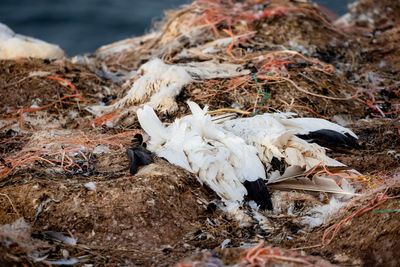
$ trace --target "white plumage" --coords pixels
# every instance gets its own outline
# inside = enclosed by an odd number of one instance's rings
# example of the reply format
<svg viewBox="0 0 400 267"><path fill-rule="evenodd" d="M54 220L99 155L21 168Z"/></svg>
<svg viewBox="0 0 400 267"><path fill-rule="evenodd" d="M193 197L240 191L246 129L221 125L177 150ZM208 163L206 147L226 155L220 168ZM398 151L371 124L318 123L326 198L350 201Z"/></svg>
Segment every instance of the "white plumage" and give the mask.
<svg viewBox="0 0 400 267"><path fill-rule="evenodd" d="M156 152L158 156L166 158L170 162L197 174L201 183L205 183L219 195L224 200L227 205L233 202L242 201L247 192L242 183L245 181L254 181L260 178L265 179L265 171L262 163L258 158L254 147L247 145L243 139L223 129L221 125L213 123L210 116L205 114L206 110L202 110L196 103L188 102L192 114L177 120L167 127L164 127L157 117L152 108L147 106L137 112L139 121L143 129L150 135L151 139L148 145L149 150Z"/></svg>
<svg viewBox="0 0 400 267"><path fill-rule="evenodd" d="M178 107L175 101L175 97L179 94L183 86L191 82L192 80L191 76L183 67L175 65L167 65L160 59L156 58L142 65L136 74L141 76L136 80L126 96L112 106L115 108L120 108L129 105L140 103L145 99L149 99L148 105L164 113L177 111Z"/></svg>
<svg viewBox="0 0 400 267"><path fill-rule="evenodd" d="M146 104L150 106L154 109L166 113L174 113L179 109L175 99L179 94L184 86L194 81L195 78L206 79L225 77L234 77L240 75L247 74L247 71L237 71L239 65L229 64L216 64L212 61L196 63L190 63L183 65L173 65L165 64L161 59L155 58L142 65L139 69L135 77L139 77L134 82L127 94L124 98L114 104L112 108L120 108L139 103L143 103L143 100L149 99Z"/></svg>
<svg viewBox="0 0 400 267"><path fill-rule="evenodd" d="M353 137L357 139L358 138L354 132L348 129L337 124L331 122L324 119L316 118L292 118L293 113L282 113L284 118L280 119L287 129L294 130L298 134L308 134L309 132L316 131L323 129L336 131L342 134L348 134Z"/></svg>
<svg viewBox="0 0 400 267"><path fill-rule="evenodd" d="M175 98L181 91L183 86L192 82L191 76L182 66L165 64L161 59L156 58L147 62L140 67L133 77L126 82L123 86L131 86L127 94L121 99L109 106L91 106L86 108L90 113L98 115L115 110L146 103L154 109L166 113L173 113L177 111L178 107Z"/></svg>
<svg viewBox="0 0 400 267"><path fill-rule="evenodd" d="M174 113L179 109L175 99L181 92L183 87L197 79L207 79L229 77L234 77L248 74L248 70L243 70L239 65L224 63L223 64L212 61L202 62L194 62L181 65L172 65L166 64L160 59L156 58L147 62L140 67L133 77L132 77L123 85L130 88L126 95L112 105L108 106L92 106L87 108L88 111L97 115L119 109L125 108L139 104L147 104L155 110L165 113Z"/></svg>
<svg viewBox="0 0 400 267"><path fill-rule="evenodd" d="M306 133L324 128L356 136L349 130L324 120L308 118L302 119L292 118L293 113L285 113L265 114L249 118L235 119L218 124L212 121L211 115L206 115L207 107L203 110L195 102L187 102L193 114L176 120L168 126L164 126L151 107L145 106L137 112L138 118L141 125L151 138L148 144L148 149L172 163L182 167L191 172L197 174L200 182L205 183L221 197L226 206L226 210L237 218L244 215L238 208L247 193L254 194L246 189L255 190L243 185L246 181L259 185L255 193L269 198L268 191L262 191L263 183L259 184L260 178L265 180L267 171L271 179L276 179L277 172L270 172L273 156L284 161L287 172L308 170L321 163L327 166L344 166L343 164L327 156L323 147L308 142L295 135L299 133ZM339 186L335 192L345 192Z"/></svg>
<svg viewBox="0 0 400 267"><path fill-rule="evenodd" d="M270 163L273 157L284 160L287 166L298 166L307 170L311 169L321 162L326 166L344 166L343 164L327 156L324 148L316 144L310 143L296 136L296 134L306 134L313 131L324 129L333 130L342 133L347 133L355 137L357 136L350 130L325 120L313 118L292 118L293 113L280 113L266 114L256 116L249 118L236 119L227 121L223 124L224 129L231 132L244 139L246 143L255 147L259 157L266 166L269 171Z"/></svg>

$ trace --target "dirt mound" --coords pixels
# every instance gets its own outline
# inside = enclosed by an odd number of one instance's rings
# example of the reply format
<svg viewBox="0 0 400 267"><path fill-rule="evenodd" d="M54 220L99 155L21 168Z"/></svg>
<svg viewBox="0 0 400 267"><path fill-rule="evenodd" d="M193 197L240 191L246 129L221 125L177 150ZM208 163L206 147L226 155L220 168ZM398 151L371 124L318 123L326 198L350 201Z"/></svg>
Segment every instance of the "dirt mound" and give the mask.
<svg viewBox="0 0 400 267"><path fill-rule="evenodd" d="M16 61L0 61L0 85L1 89L0 94L0 116L2 120L0 123L0 127L7 130L13 130L8 134L17 135L21 133L19 128L36 129L74 127L83 118L88 114L80 104L89 104L108 103L111 99L116 98L116 92L120 86L111 82L111 81L101 77L82 64L73 64L70 59L55 60L55 61L36 59L21 59ZM10 91L15 92L10 95Z"/></svg>
<svg viewBox="0 0 400 267"><path fill-rule="evenodd" d="M112 86L112 82L103 79L91 71L85 65L74 64L68 59L59 60L21 59L17 61L6 60L1 61L0 70L0 85L2 89L2 95L0 104L4 113L4 109L13 109L35 104L38 105L47 105L62 96L79 92L84 96L94 94L104 86ZM73 90L67 86L63 86L64 81L55 78L61 78L67 80L73 84L77 91ZM19 92L19 97L6 97L9 91ZM31 88L29 92L26 92L27 88Z"/></svg>
<svg viewBox="0 0 400 267"><path fill-rule="evenodd" d="M185 171L172 166L163 160L159 160L143 169L134 177L109 178L97 177L88 178L49 174L44 177L40 178L40 174L32 170L28 171L34 178L27 177L7 180L8 186L2 188L0 193L9 197L15 203L14 207L4 200L0 224L10 224L21 215L28 221L32 222L32 230L42 232L43 230L71 234L78 242L86 245L82 250L93 251L93 257L100 253L111 253L113 257L103 258L103 263L112 262L126 264L143 264L159 256L158 260L172 263L180 258L179 253L171 258L169 251L175 249L169 245L182 246L200 228L207 215L207 200L213 195L202 187L192 175ZM91 190L86 184L90 181L95 184L95 190ZM13 208L17 210L19 214L15 214ZM132 258L132 254L141 256ZM123 156L121 160L128 161Z"/></svg>

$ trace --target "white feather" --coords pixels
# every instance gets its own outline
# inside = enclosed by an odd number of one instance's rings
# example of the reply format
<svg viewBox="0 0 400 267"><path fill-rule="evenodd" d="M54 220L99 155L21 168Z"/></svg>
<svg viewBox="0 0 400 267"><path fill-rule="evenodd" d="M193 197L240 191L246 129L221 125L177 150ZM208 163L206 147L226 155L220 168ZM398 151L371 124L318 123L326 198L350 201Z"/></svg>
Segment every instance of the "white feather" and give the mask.
<svg viewBox="0 0 400 267"><path fill-rule="evenodd" d="M155 138L157 141L163 139L166 137L167 133L166 129L164 127L161 122L152 108L146 105L143 108L138 110L137 113L138 118L141 123L141 127L148 133L152 132L152 141L155 142Z"/></svg>
<svg viewBox="0 0 400 267"><path fill-rule="evenodd" d="M176 121L176 123L167 128L164 127L152 108L146 105L143 109L139 109L137 112L138 118L141 124L141 127L150 135L151 139L149 143L149 149L152 151L157 151L158 156L168 159L172 163L180 166L190 171L191 169L183 150L183 145L182 141L185 135L186 129L186 124Z"/></svg>
<svg viewBox="0 0 400 267"><path fill-rule="evenodd" d="M337 213L339 209L347 204L347 202L343 202L339 200L334 196L333 195L328 204L322 205L317 205L313 208L307 211L304 216L301 217L301 223L309 226L311 229L319 226L328 221L328 220L332 215Z"/></svg>
<svg viewBox="0 0 400 267"><path fill-rule="evenodd" d="M323 129L331 129L354 134L349 130L333 123L319 119L307 118L303 120L292 118L293 113L276 113L272 114L264 114L249 118L234 119L223 123L224 130L230 131L236 135L241 137L250 145L255 147L259 157L269 170L270 164L273 157L284 160L287 166L299 166L307 170L311 169L319 163L329 166L344 166L343 164L327 156L324 148L316 144L311 144L297 137L296 134L306 132ZM315 120L315 125L312 124Z"/></svg>
<svg viewBox="0 0 400 267"><path fill-rule="evenodd" d="M149 105L155 109L165 113L175 112L178 108L174 98L179 94L183 86L184 86L192 81L190 74L183 67L175 65L167 65L161 59L156 58L142 65L139 69L137 73L140 77L136 79L126 96L113 105L114 108L122 108L133 104L142 103L150 98Z"/></svg>
<svg viewBox="0 0 400 267"><path fill-rule="evenodd" d="M164 157L169 161L186 169L197 174L200 182L205 183L219 195L223 199L226 204L236 202L241 202L247 193L245 188L242 183L247 180L252 181L262 178L265 179L265 171L261 162L258 158L254 148L246 144L243 139L223 129L221 125L217 125L212 121L210 116L205 114L206 108L203 111L195 102L187 102L193 114L177 120L167 127L163 126L151 108L147 106L143 109L138 111L138 118L142 127L151 137L148 148L159 156Z"/></svg>
<svg viewBox="0 0 400 267"><path fill-rule="evenodd" d="M307 134L310 132L319 130L324 129L331 130L339 132L343 134L348 134L357 139L357 135L351 130L326 120L318 118L286 118L282 119L282 123L288 128L286 129L291 129L295 130L297 134Z"/></svg>

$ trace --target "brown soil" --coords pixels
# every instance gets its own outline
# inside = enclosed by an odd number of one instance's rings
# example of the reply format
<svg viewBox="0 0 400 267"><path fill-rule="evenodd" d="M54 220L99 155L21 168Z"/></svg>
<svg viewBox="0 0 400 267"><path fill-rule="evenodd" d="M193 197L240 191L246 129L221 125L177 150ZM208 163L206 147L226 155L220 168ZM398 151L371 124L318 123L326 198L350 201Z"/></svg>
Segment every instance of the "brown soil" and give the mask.
<svg viewBox="0 0 400 267"><path fill-rule="evenodd" d="M374 212L369 212L354 218L351 222L344 224L335 239L326 247L313 248L311 254L321 256L326 259L335 264L343 265L384 266L398 266L398 261L400 254L399 248L400 246L399 233L400 235L399 212L380 213ZM321 243L322 235L326 228L334 223L329 223L322 229L318 229L311 233L303 244L298 243L294 246L308 246ZM349 216L360 208L360 206L365 205L372 200L374 196L369 196L340 214L333 220L335 223ZM388 201L378 208L373 211L390 211L399 209L399 200ZM387 194L393 196L398 196L400 190L396 189Z"/></svg>
<svg viewBox="0 0 400 267"><path fill-rule="evenodd" d="M84 97L96 94L103 86L112 86L111 82L101 78L88 69L85 65L73 64L67 59L53 61L36 59L23 59L16 61L0 61L0 87L2 90L0 102L3 112L7 109L13 109L30 106L35 103L39 106L47 105L51 103L64 95L73 94L73 92L60 84L60 82L47 78L47 76L55 76L69 80ZM43 76L33 76L29 77L30 74L38 71L48 73ZM18 97L11 97L11 95L18 95ZM64 108L60 106L60 111Z"/></svg>
<svg viewBox="0 0 400 267"><path fill-rule="evenodd" d="M372 120L360 120L353 126L356 133L359 137L363 149L359 151L354 151L350 156L349 154L345 155L332 153L333 157L340 161L364 174L378 174L383 173L387 175L394 175L400 165L400 160L398 152L400 141L400 136L398 132L400 128L400 123L392 120L382 120L374 119Z"/></svg>
<svg viewBox="0 0 400 267"><path fill-rule="evenodd" d="M255 224L245 227L239 225L216 207L217 196L205 186L200 185L192 174L161 159L143 168L134 176L129 175L129 160L124 150L130 146L133 134L126 131L140 131L135 115L128 112L110 119L96 118L84 108L101 102L108 105L126 93L126 88L106 75L102 63L117 74L125 74L153 57L161 57L170 63L208 60L210 56L190 54L197 46L227 36L222 30L228 28L226 21L217 22L214 27L206 27L189 41L180 36L180 27L188 30L199 21L193 22L193 17L204 11L207 1L196 1L196 7L169 13L158 37L122 41L132 46L121 52L102 55L103 47L85 63L75 63L69 59L54 61L31 59L12 61L0 61L0 158L8 160L40 151L41 160L28 161L16 167L0 163L0 242L0 265L46 265L44 261L34 262L32 254L39 251L50 261L69 256L81 259L81 264L163 266L184 262L181 266L246 265L241 247L257 244L260 239L280 250L281 256L301 259L318 266L340 265L369 266L398 266L400 249L399 198L394 198L346 223L329 245L321 246L321 238L326 229L364 207L385 190L372 185L389 185L400 173L400 132L399 115L400 45L399 7L397 1L361 1L350 9L351 25L335 26L314 4L294 1L275 0L262 3L264 9L299 8L295 11L237 24L235 14L229 14L229 3L220 3L232 18L231 32L238 34L247 31L256 31L253 37L238 42L232 50L236 60L226 53L226 49L215 55L219 61L238 64L256 74L263 68L256 57L284 49L297 50L307 58L295 57L295 64L287 65L282 70L303 92L288 82L256 81L252 76L198 81L185 87L177 99L180 110L175 114L163 115L163 120L172 120L187 112L185 101L193 100L212 109L235 107L245 110L264 104L261 111L292 110L303 116L324 116L334 121L344 121L359 137L360 149L348 153L330 152L330 156L361 172L368 183L361 190L364 194L339 211L329 222L311 231L298 232L303 228L291 217L268 217L275 229L267 232ZM69 98L50 106L61 97L77 93L58 81L47 77L56 76L72 83L84 99ZM76 238L78 245L68 245L47 236L49 231ZM5 232L4 227L22 217L31 227L26 229ZM302 200L287 200L299 210L311 207L312 203ZM302 265L292 261L268 261L269 266ZM369 14L372 22L367 25L359 20L359 14ZM392 186L386 194L395 197L400 195L398 188ZM75 164L67 167L61 161L66 156ZM259 90L271 96L263 104ZM230 239L227 249L221 249L221 242ZM87 182L94 182L96 190L89 190ZM345 98L355 96L348 100L333 100L325 97ZM39 110L27 110L33 105L46 108ZM187 49L187 56L180 55L181 49ZM94 153L99 148L104 153Z"/></svg>
<svg viewBox="0 0 400 267"><path fill-rule="evenodd" d="M344 224L339 233L328 246L321 246L321 240L326 228L349 216L358 210L361 206L365 205L375 197L371 195L353 201L349 207L345 210L336 214L332 220L323 227L317 229L292 242L288 241L279 245L288 249L282 250L283 254L305 259L317 266L330 266L328 262L322 260L321 258L327 260L332 264L343 266L398 266L398 259L400 255L399 249L400 243L399 236L400 232L399 219L399 213L379 213L379 211L390 211L399 209L399 201L388 201L375 210L354 218L350 223ZM243 249L216 249L220 263L227 265L240 262L243 257ZM209 253L204 253L190 257L191 263L202 262L212 263L213 256ZM288 262L282 263L272 261L267 266L296 266L303 265ZM388 193L392 196L399 196L398 188ZM299 249L312 256L303 257L307 254L296 254Z"/></svg>
<svg viewBox="0 0 400 267"><path fill-rule="evenodd" d="M65 233L70 232L81 243L93 250L94 257L100 254L111 255L107 258L101 257L103 263L144 264L156 257L158 262L173 263L181 258L183 252L171 254L168 245L173 244L178 247L182 247L184 241L193 237L193 233L200 228L207 214L207 206L198 204L199 199L208 199L212 194L199 185L195 178L187 172L179 168L171 168L170 164L161 159L145 168L135 177L124 176L120 178L106 179L102 177L86 179L82 177L50 176L39 178L37 173L33 170L16 178L6 181L9 185L2 189L1 193L6 194L16 203L15 207L24 217L26 221L34 222L31 230L40 232L44 230ZM4 198L2 206L7 208L2 210L0 224L11 224L17 217L9 203ZM95 192L86 189L84 185L90 180L96 184ZM49 200L41 213L37 213L38 203ZM167 252L162 251L165 246Z"/></svg>

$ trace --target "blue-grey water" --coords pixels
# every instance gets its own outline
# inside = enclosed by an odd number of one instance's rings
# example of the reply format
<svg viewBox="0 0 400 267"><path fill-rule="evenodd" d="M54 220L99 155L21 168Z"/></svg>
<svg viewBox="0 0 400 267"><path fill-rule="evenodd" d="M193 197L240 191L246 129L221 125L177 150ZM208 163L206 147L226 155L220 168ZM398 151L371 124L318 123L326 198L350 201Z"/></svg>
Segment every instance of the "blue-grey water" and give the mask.
<svg viewBox="0 0 400 267"><path fill-rule="evenodd" d="M8 26L18 33L38 38L59 45L71 56L94 51L102 45L127 38L140 35L150 29L153 20L162 18L164 10L176 8L183 4L191 3L191 0L0 0L0 21ZM348 3L355 0L319 0L314 1L340 15L346 12Z"/></svg>

